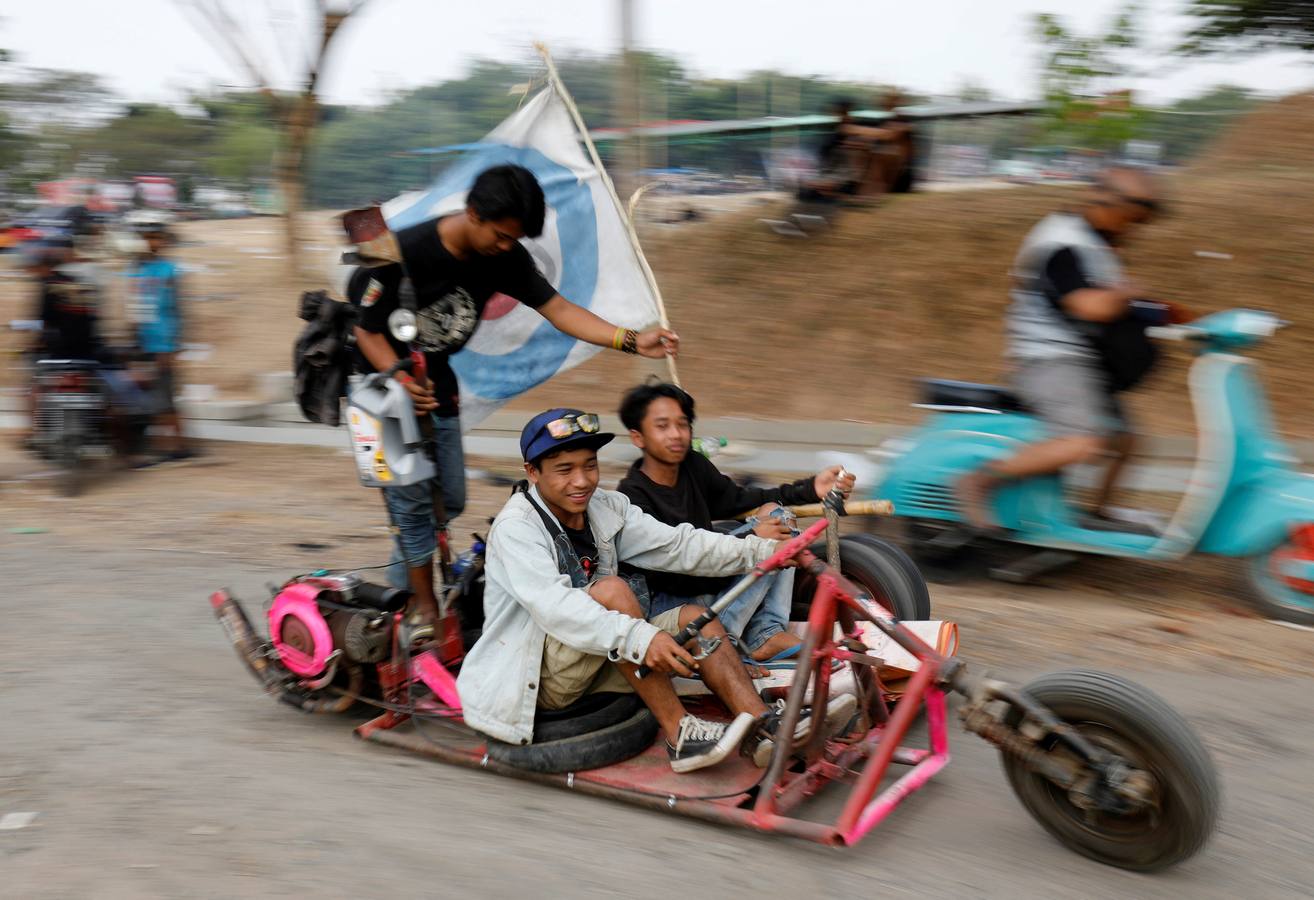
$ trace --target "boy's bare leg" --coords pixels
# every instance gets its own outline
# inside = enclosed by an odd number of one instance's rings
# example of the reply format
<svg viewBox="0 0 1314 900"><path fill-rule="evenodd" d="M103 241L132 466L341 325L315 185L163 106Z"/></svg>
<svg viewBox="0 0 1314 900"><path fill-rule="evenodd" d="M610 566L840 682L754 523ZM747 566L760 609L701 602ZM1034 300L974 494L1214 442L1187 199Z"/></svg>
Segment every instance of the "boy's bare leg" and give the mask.
<svg viewBox="0 0 1314 900"><path fill-rule="evenodd" d="M417 613L419 618L423 623L432 625L436 628L440 617L438 605L433 586L434 577L433 562L432 558L419 566L408 567L408 579L412 595L410 606L412 612Z"/></svg>
<svg viewBox="0 0 1314 900"><path fill-rule="evenodd" d="M679 729L679 722L686 715L686 711L675 691L669 677L662 674L654 674L641 679L637 675L637 666L631 663L617 662L617 667L636 693L657 719L665 734L673 740ZM595 601L605 608L639 619L645 618L640 604L627 583L621 578L609 577L598 580L589 586L588 591Z"/></svg>
<svg viewBox="0 0 1314 900"><path fill-rule="evenodd" d="M759 647L750 654L753 659L760 662L771 659L783 652L803 643L802 639L790 632L784 631L772 635Z"/></svg>
<svg viewBox="0 0 1314 900"><path fill-rule="evenodd" d="M1105 515L1110 500L1117 487L1120 476L1134 448L1134 437L1131 433L1124 432L1111 436L1106 443L1106 452L1110 459L1103 474L1102 480L1094 501L1092 510L1095 515Z"/></svg>
<svg viewBox="0 0 1314 900"><path fill-rule="evenodd" d="M699 662L703 679L719 699L736 715L743 712L758 716L766 712L767 708L757 693L747 670L719 621L714 620L702 629L703 636L710 639L721 638L721 644L714 652ZM690 604L681 607L679 623L683 628L704 612L704 607ZM697 650L696 644L690 644L688 649Z"/></svg>

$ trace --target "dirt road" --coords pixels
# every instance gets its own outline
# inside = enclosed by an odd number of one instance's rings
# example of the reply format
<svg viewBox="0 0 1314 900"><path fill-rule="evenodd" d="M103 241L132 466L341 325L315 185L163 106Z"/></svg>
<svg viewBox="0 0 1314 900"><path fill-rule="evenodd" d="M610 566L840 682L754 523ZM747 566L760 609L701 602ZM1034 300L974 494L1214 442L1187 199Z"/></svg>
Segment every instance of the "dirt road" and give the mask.
<svg viewBox="0 0 1314 900"><path fill-rule="evenodd" d="M343 718L302 716L263 697L234 656L204 602L209 591L223 585L258 605L267 583L320 565L384 561L387 541L379 499L353 483L346 457L322 449L216 445L203 464L102 478L79 500L55 500L29 460L0 449L0 615L0 825L37 813L26 827L0 830L0 897L373 897L792 896L1265 898L1309 896L1314 882L1314 786L1309 779L1311 636L1251 617L1233 593L1223 565L1197 562L1182 567L1085 564L1048 587L1019 589L979 580L932 588L936 614L961 622L964 657L1014 679L1061 667L1092 666L1125 672L1162 693L1200 729L1222 773L1225 797L1219 833L1200 858L1162 877L1135 876L1087 862L1058 847L1026 815L1006 787L995 753L975 737L954 731L954 764L861 846L843 852L723 829L433 763L356 741ZM475 483L462 534L499 506L505 490Z"/></svg>

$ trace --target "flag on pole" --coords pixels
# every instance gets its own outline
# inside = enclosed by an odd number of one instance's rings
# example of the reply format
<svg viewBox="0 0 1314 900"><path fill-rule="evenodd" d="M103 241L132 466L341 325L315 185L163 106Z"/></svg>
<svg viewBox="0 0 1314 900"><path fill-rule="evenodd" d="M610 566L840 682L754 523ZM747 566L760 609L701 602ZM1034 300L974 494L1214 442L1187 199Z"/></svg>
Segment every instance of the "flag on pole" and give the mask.
<svg viewBox="0 0 1314 900"><path fill-rule="evenodd" d="M640 329L659 322L659 304L643 271L620 210L601 174L581 147L581 137L560 95L549 85L486 136L476 147L442 173L427 190L397 197L382 208L392 231L464 209L466 195L478 174L492 166L517 163L533 172L544 191L548 211L541 237L523 241L545 278L567 299L620 326ZM469 343L451 358L460 386L463 429L469 429L511 398L584 361L601 349L559 332L537 312L503 295L495 295L485 308L480 325Z"/></svg>

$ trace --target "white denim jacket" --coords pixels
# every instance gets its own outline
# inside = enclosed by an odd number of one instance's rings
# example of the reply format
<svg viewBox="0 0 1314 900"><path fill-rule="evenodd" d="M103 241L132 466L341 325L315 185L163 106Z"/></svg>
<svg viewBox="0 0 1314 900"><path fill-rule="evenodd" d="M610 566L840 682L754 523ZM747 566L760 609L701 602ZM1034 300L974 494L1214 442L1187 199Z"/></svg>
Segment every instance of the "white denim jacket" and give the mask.
<svg viewBox="0 0 1314 900"><path fill-rule="evenodd" d="M641 662L658 629L650 623L602 608L586 591L572 587L569 577L559 571L554 539L523 493L511 497L492 525L487 540L484 632L464 661L457 682L467 725L502 741L527 745L532 737L544 640L547 634L576 649L634 663ZM598 489L590 500L586 514L598 549L597 574L614 576L621 561L643 568L706 576L743 574L775 552L776 543L751 535L739 539L684 524L671 527L646 514L617 492ZM536 502L547 508L535 488L530 488Z"/></svg>

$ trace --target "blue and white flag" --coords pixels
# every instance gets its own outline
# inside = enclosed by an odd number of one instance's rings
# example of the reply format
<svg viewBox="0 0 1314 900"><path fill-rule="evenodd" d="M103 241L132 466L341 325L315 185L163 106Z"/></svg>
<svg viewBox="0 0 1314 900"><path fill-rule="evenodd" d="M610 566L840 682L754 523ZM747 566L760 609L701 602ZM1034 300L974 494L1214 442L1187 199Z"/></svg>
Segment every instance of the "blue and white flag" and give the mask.
<svg viewBox="0 0 1314 900"><path fill-rule="evenodd" d="M546 279L566 298L619 326L641 329L659 322L658 304L631 243L623 216L601 175L587 155L566 106L553 88L547 87L486 136L475 148L441 174L428 190L399 196L382 207L386 220L394 231L434 217L463 210L468 190L479 173L492 166L513 163L529 168L543 187L548 209L541 237L523 241ZM467 430L511 398L584 361L601 349L560 333L537 312L503 295L495 295L485 308L480 325L469 343L451 358L461 389L462 426Z"/></svg>

